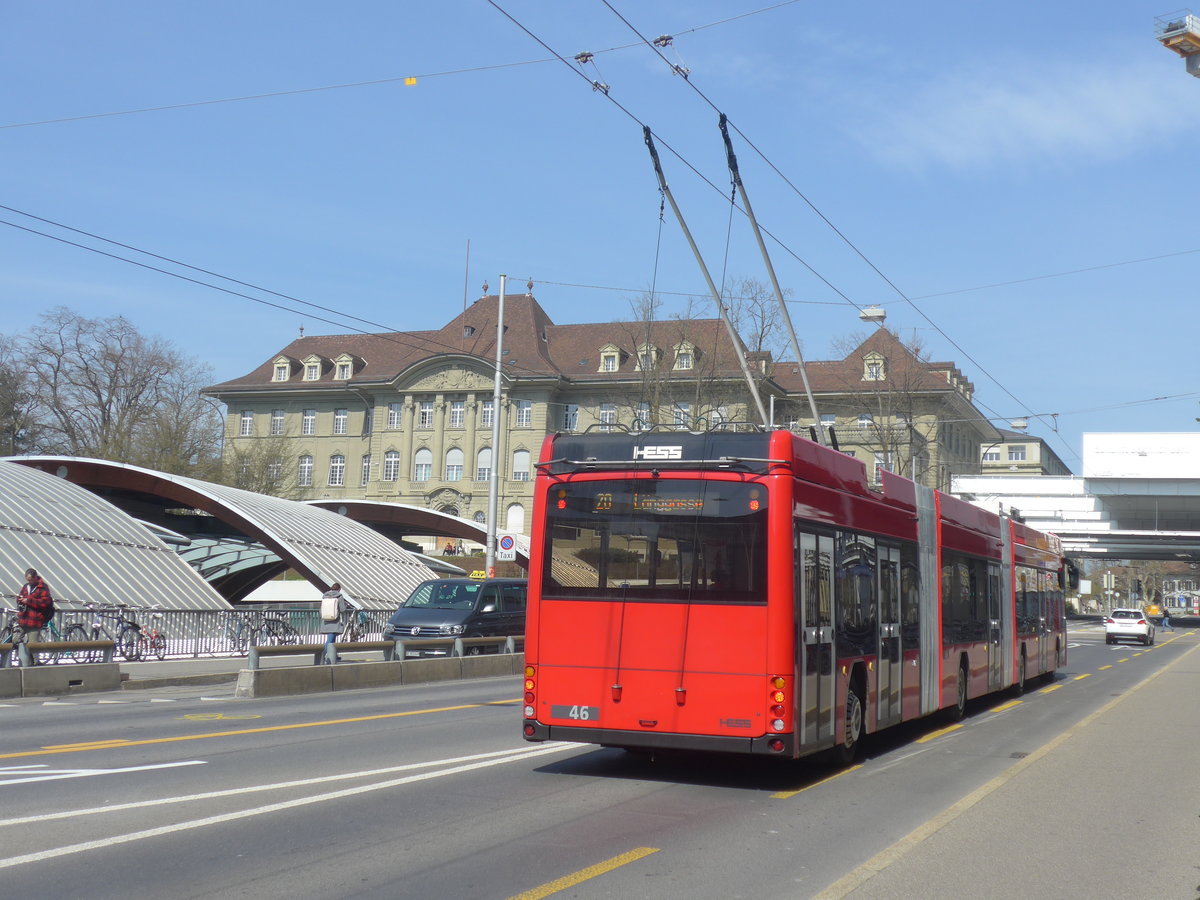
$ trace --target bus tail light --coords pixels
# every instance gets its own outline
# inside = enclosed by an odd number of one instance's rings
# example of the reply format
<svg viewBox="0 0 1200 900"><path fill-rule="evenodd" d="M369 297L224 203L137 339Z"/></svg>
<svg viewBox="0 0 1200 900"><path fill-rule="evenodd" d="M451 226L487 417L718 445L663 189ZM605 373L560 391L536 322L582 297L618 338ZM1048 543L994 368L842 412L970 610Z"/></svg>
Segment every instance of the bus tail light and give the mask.
<svg viewBox="0 0 1200 900"><path fill-rule="evenodd" d="M535 668L532 666L526 666L524 670L525 679L524 682L524 701L525 705L523 711L525 718L533 718L535 713ZM532 730L532 726L526 725L525 732L527 736L531 734Z"/></svg>
<svg viewBox="0 0 1200 900"><path fill-rule="evenodd" d="M773 718L770 724L771 729L776 732L783 732L787 729L786 713L789 706L788 694L785 689L788 683L786 678L776 675L769 679L770 692L768 698L771 704L769 711Z"/></svg>
<svg viewBox="0 0 1200 900"><path fill-rule="evenodd" d="M781 752L785 749L785 745L783 741L777 738L768 742L769 749L774 752Z"/></svg>

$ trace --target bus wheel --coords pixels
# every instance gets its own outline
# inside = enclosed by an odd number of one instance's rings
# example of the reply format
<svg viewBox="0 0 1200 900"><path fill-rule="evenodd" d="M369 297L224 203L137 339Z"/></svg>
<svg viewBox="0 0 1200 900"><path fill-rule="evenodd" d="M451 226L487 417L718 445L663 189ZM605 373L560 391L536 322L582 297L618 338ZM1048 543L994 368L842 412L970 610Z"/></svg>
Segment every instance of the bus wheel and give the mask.
<svg viewBox="0 0 1200 900"><path fill-rule="evenodd" d="M861 742L863 730L863 706L856 682L847 694L846 703L845 726L845 739L830 752L830 758L835 765L844 766L851 764L857 755Z"/></svg>
<svg viewBox="0 0 1200 900"><path fill-rule="evenodd" d="M946 719L951 722L958 722L964 719L967 700L967 674L965 666L960 664L957 675L956 690L956 701L954 706L947 709L946 714Z"/></svg>
<svg viewBox="0 0 1200 900"><path fill-rule="evenodd" d="M1014 693L1018 696L1024 695L1026 683L1026 659L1023 652L1019 657L1017 675L1017 679L1014 685Z"/></svg>

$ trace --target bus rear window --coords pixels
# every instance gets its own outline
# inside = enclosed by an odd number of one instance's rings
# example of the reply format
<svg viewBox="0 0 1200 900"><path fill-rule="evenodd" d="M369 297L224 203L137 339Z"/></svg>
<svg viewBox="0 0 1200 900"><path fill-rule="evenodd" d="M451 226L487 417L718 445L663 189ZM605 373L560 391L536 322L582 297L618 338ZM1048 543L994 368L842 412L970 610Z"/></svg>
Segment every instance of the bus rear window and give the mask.
<svg viewBox="0 0 1200 900"><path fill-rule="evenodd" d="M765 602L766 544L766 488L760 485L717 481L657 479L653 480L580 482L550 486L547 507L545 594L558 596L671 601L756 603Z"/></svg>

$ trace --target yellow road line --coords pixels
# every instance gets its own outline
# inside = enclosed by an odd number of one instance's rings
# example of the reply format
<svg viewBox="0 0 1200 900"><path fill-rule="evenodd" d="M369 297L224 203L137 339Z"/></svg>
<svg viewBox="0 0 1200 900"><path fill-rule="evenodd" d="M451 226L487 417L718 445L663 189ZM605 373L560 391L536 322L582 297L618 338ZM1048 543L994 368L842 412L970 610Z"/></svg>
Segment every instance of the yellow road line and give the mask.
<svg viewBox="0 0 1200 900"><path fill-rule="evenodd" d="M922 737L917 739L914 743L924 743L930 741L964 727L962 724L954 724L927 734Z"/></svg>
<svg viewBox="0 0 1200 900"><path fill-rule="evenodd" d="M1075 677L1073 680L1078 681L1088 677L1091 677L1091 673L1084 673Z"/></svg>
<svg viewBox="0 0 1200 900"><path fill-rule="evenodd" d="M301 723L296 723L216 732L194 735L184 735L136 740L113 740L49 746L37 750L0 754L0 759L8 759L94 750L179 742L264 733L376 721L411 716L479 708L492 704L488 703L477 703L402 712Z"/></svg>
<svg viewBox="0 0 1200 900"><path fill-rule="evenodd" d="M1001 712L1015 707L1023 703L1021 700L1013 699L992 708L991 712Z"/></svg>
<svg viewBox="0 0 1200 900"><path fill-rule="evenodd" d="M1065 685L1059 684L1053 684L1039 690L1038 693L1047 693L1055 691L1060 689Z"/></svg>
<svg viewBox="0 0 1200 900"><path fill-rule="evenodd" d="M850 773L858 769L862 768L862 764L857 764L852 766L802 788L789 791L781 791L770 795L772 799L788 799L808 790L827 783Z"/></svg>
<svg viewBox="0 0 1200 900"><path fill-rule="evenodd" d="M1099 666L1099 671L1101 671L1112 668L1112 664L1107 664L1100 667Z"/></svg>
<svg viewBox="0 0 1200 900"><path fill-rule="evenodd" d="M540 900L553 894L586 881L657 852L659 848L640 847L541 886L513 896L510 900Z"/></svg>

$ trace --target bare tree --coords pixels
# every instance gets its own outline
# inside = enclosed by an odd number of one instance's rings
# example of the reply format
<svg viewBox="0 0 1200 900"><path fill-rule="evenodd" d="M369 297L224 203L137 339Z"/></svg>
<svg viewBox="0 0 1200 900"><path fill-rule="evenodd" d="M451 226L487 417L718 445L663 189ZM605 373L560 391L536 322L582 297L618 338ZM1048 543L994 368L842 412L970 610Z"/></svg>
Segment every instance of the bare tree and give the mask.
<svg viewBox="0 0 1200 900"><path fill-rule="evenodd" d="M16 349L15 341L0 335L0 456L11 456L35 452L38 448L39 428L36 415L37 400L32 379L25 363Z"/></svg>
<svg viewBox="0 0 1200 900"><path fill-rule="evenodd" d="M211 369L177 351L168 340L144 336L125 318L90 319L63 306L48 311L20 342L20 363L28 373L35 406L37 449L136 464L182 474L207 474L219 456L222 429L219 413L199 397L199 388L211 380Z"/></svg>
<svg viewBox="0 0 1200 900"><path fill-rule="evenodd" d="M246 441L232 441L227 445L220 470L213 475L212 480L248 491L295 500L301 499L304 492L299 486L294 452L295 434L285 433Z"/></svg>

